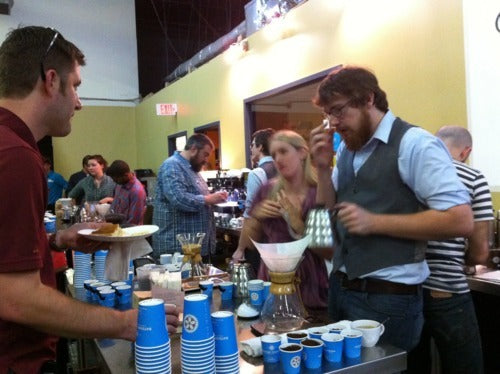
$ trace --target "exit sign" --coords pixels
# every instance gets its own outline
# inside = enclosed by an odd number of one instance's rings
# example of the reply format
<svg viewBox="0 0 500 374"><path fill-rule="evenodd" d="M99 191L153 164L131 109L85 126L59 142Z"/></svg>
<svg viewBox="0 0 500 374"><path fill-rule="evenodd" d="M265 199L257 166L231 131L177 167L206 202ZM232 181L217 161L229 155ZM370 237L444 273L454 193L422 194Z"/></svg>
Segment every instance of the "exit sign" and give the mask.
<svg viewBox="0 0 500 374"><path fill-rule="evenodd" d="M156 104L156 114L159 116L175 116L177 113L177 104L173 103L168 103L164 104Z"/></svg>

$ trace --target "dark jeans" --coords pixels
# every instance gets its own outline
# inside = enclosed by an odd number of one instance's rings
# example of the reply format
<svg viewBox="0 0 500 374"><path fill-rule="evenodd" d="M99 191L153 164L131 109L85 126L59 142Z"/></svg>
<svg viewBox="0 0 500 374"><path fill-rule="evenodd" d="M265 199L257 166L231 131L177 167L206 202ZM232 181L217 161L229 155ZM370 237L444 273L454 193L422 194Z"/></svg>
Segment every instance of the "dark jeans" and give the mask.
<svg viewBox="0 0 500 374"><path fill-rule="evenodd" d="M424 289L424 317L425 321L420 343L414 351L408 356L408 361L413 373L423 374L431 372L430 341L433 337L440 357L442 373L465 374L473 373L480 374L484 372L481 342L478 325L473 302L470 293L460 294L454 294L447 298L435 298L430 295L430 290Z"/></svg>
<svg viewBox="0 0 500 374"><path fill-rule="evenodd" d="M353 321L359 319L369 319L383 322L385 326L385 333L380 337L380 342L386 342L405 350L409 351L418 344L423 323L422 302L422 293L420 292L416 295L402 295L380 294L352 291L341 287L339 280L333 273L330 275L329 304L329 317L334 321L346 319Z"/></svg>

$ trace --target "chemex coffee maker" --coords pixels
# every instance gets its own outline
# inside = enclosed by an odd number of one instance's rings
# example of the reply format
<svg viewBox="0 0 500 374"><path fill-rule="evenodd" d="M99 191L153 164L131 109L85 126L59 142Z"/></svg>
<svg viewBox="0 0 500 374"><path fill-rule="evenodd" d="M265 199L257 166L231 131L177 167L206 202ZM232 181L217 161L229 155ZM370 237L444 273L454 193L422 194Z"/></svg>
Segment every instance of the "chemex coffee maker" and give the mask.
<svg viewBox="0 0 500 374"><path fill-rule="evenodd" d="M261 311L261 318L265 325L265 329L266 333L273 332L279 333L296 330L301 328L306 318L306 311L299 293L297 287L296 271L303 257L303 253L310 242L312 236L309 235L297 241L285 243L274 243L266 244L253 242L268 270L271 282L269 295L265 301Z"/></svg>
<svg viewBox="0 0 500 374"><path fill-rule="evenodd" d="M203 240L205 236L205 233L185 233L175 235L180 244L184 255L183 262L181 269L181 273L186 275L182 278L188 278L205 275L206 271L205 266L202 261L201 250Z"/></svg>

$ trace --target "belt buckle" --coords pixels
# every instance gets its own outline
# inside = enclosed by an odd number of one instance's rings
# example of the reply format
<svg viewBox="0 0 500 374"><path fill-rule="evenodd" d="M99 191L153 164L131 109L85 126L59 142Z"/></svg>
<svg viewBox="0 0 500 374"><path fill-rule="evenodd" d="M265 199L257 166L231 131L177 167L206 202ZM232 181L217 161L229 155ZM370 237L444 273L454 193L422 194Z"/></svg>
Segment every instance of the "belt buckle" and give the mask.
<svg viewBox="0 0 500 374"><path fill-rule="evenodd" d="M452 293L443 291L435 290L431 289L430 292L430 296L434 298L450 298L453 296Z"/></svg>

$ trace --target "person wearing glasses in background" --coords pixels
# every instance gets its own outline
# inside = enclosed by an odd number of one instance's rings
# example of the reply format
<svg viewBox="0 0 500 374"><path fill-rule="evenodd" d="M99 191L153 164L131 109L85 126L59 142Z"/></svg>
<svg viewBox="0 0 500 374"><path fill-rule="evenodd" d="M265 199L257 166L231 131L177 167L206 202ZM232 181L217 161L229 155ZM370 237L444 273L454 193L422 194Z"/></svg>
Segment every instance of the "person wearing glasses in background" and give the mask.
<svg viewBox="0 0 500 374"><path fill-rule="evenodd" d="M473 225L469 194L458 178L450 156L444 144L433 135L398 118L389 109L385 92L380 87L374 74L364 68L348 66L334 69L319 85L314 103L322 109L329 120L329 128L317 127L311 132L311 149L318 172L318 186L317 203L324 203L330 208L338 210L336 223L339 237L334 256L334 265L329 284L329 317L333 320L370 319L385 323L385 331L380 340L410 352L418 343L423 324L422 301L422 284L429 275L429 269L425 260L427 240L470 235ZM337 153L337 161L332 174L332 134L336 131L343 137Z"/></svg>
<svg viewBox="0 0 500 374"><path fill-rule="evenodd" d="M50 28L31 26L16 29L10 32L0 47L0 179L0 195L9 197L2 200L0 207L0 304L0 373L57 373L56 352L57 336L88 338L119 338L135 341L137 325L137 310L120 311L83 303L64 295L55 289L55 277L50 250L64 250L67 246L88 253L102 247L102 243L87 241L76 233L83 228L99 228L100 224L78 224L49 236L45 232L43 220L47 199L47 187L42 158L36 143L45 136L64 137L70 133L72 115L82 107L77 91L81 82L80 67L85 64L84 55L75 45L68 41L58 32ZM178 323L175 310L168 309L169 330L174 331ZM59 372L66 372L64 366Z"/></svg>
<svg viewBox="0 0 500 374"><path fill-rule="evenodd" d="M261 186L277 175L277 170L269 151L269 140L276 131L270 128L254 131L250 148L252 164L257 166L249 172L247 180L246 193L245 210L243 214L244 219L248 219L254 197ZM256 274L259 268L260 256L256 250L249 251L245 251L245 249L253 246L245 232L245 225L243 225L242 231L237 248L232 256L233 261L249 260Z"/></svg>

